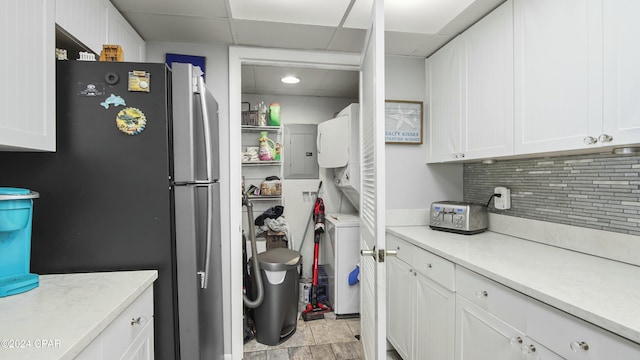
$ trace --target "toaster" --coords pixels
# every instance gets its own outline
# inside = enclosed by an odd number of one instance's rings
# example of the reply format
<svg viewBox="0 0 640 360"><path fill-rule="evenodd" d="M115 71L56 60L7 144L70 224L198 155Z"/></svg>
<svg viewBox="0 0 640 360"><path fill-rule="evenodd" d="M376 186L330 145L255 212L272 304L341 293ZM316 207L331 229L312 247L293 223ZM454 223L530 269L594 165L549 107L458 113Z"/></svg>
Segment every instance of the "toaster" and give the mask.
<svg viewBox="0 0 640 360"><path fill-rule="evenodd" d="M487 230L488 226L488 218L486 205L452 201L440 201L431 204L430 213L429 225L431 229L458 233L463 234L475 234Z"/></svg>

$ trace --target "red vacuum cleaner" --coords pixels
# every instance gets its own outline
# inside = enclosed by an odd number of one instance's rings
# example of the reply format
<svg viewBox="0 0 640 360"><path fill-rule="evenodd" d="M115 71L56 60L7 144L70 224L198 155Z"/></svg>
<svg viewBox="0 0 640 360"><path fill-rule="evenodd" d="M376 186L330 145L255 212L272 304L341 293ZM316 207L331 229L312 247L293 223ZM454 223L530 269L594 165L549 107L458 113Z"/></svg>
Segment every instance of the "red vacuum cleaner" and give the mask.
<svg viewBox="0 0 640 360"><path fill-rule="evenodd" d="M316 201L314 211L315 226L314 239L313 277L310 302L302 313L302 317L304 321L324 319L324 314L332 309L318 301L317 297L318 283L318 265L319 249L321 234L325 232L325 226L324 222L325 218L325 210L322 198L317 198Z"/></svg>

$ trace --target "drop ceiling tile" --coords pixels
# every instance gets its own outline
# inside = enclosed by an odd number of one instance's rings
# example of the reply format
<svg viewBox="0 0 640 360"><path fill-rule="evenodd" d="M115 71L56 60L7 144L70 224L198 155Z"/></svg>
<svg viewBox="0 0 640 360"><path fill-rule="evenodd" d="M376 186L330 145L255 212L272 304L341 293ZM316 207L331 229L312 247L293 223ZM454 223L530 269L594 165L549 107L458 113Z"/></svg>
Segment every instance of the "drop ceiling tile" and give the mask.
<svg viewBox="0 0 640 360"><path fill-rule="evenodd" d="M256 89L260 89L277 87L286 90L294 90L299 89L312 90L318 87L324 79L328 70L322 69L300 68L279 67L259 66L255 66ZM282 77L292 75L300 78L302 80L297 84L283 84L280 80Z"/></svg>
<svg viewBox="0 0 640 360"><path fill-rule="evenodd" d="M267 22L240 20L232 20L232 25L234 29L235 38L238 44L267 47L312 50L325 50L327 47L334 32L333 28L328 27Z"/></svg>
<svg viewBox="0 0 640 360"><path fill-rule="evenodd" d="M353 97L358 97L359 87L359 72L355 71L342 71L336 70L334 71L328 71L328 72L323 80L319 85L318 92L322 96ZM328 94L335 94L333 95L326 95Z"/></svg>
<svg viewBox="0 0 640 360"><path fill-rule="evenodd" d="M354 52L361 53L363 48L366 35L366 30L360 29L341 28L337 30L327 50L333 51L348 52Z"/></svg>
<svg viewBox="0 0 640 360"><path fill-rule="evenodd" d="M371 16L371 12L373 4L373 0L356 0L356 1L343 25L344 27L358 29L366 29L369 27L369 23Z"/></svg>
<svg viewBox="0 0 640 360"><path fill-rule="evenodd" d="M315 25L322 26L338 26L349 4L350 0L308 0L304 1L296 0L229 0L232 17L236 19L299 24Z"/></svg>
<svg viewBox="0 0 640 360"><path fill-rule="evenodd" d="M174 15L187 15L203 17L222 18L227 18L227 12L225 4L225 0L184 0L180 1L170 0L110 0L120 12L131 12Z"/></svg>
<svg viewBox="0 0 640 360"><path fill-rule="evenodd" d="M192 43L215 44L232 42L231 33L228 20L224 19L212 19L208 18L192 17L135 13L124 13L125 17L130 20L137 32L147 41L170 41Z"/></svg>

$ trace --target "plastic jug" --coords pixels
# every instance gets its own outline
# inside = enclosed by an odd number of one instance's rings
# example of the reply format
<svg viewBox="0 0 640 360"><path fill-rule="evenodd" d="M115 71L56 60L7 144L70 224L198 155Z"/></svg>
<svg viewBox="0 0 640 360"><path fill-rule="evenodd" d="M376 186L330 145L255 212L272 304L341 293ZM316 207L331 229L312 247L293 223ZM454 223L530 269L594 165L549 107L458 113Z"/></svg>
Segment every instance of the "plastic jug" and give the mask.
<svg viewBox="0 0 640 360"><path fill-rule="evenodd" d="M279 103L271 103L269 106L269 125L272 126L280 126L280 107Z"/></svg>
<svg viewBox="0 0 640 360"><path fill-rule="evenodd" d="M270 161L275 160L276 154L276 144L272 140L267 137L267 132L261 132L259 143L259 159L262 161Z"/></svg>

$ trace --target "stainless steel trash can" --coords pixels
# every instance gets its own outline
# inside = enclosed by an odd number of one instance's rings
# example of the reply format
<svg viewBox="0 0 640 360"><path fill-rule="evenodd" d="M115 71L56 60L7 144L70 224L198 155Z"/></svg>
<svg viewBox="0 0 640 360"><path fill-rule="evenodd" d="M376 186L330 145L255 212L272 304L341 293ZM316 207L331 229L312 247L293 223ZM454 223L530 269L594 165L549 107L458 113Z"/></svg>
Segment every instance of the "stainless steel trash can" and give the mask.
<svg viewBox="0 0 640 360"><path fill-rule="evenodd" d="M275 248L257 255L264 287L264 299L260 306L254 309L254 319L256 330L256 340L260 343L268 345L276 345L287 339L295 333L297 321L299 291L298 282L298 273L297 269L301 259L300 252L284 248Z"/></svg>

